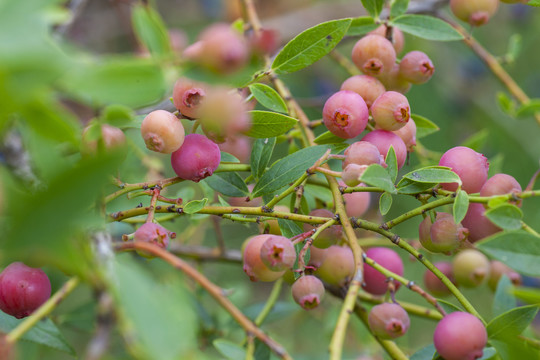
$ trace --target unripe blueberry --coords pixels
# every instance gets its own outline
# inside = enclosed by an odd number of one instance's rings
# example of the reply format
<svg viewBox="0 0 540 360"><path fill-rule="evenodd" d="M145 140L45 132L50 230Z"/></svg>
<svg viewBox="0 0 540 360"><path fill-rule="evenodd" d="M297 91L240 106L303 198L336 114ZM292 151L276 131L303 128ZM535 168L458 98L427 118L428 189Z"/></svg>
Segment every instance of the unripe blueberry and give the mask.
<svg viewBox="0 0 540 360"><path fill-rule="evenodd" d="M396 54L400 54L403 49L404 45L404 37L403 33L399 28L393 27L392 26L391 32L392 32L391 36L392 38L391 42L395 50ZM387 30L387 26L385 25L380 25L379 27L369 33L370 34L374 34L385 37L386 39Z"/></svg>
<svg viewBox="0 0 540 360"><path fill-rule="evenodd" d="M342 227L339 225L333 225L321 232L318 236L314 241L312 245L320 249L325 249L333 245L342 238ZM330 211L326 209L313 209L309 214L309 216L321 217L334 218L334 214ZM314 229L317 227L307 223L303 223L303 231L306 232Z"/></svg>
<svg viewBox="0 0 540 360"><path fill-rule="evenodd" d="M400 76L407 81L414 84L422 84L428 81L432 76L435 70L434 66L430 58L424 53L420 51L411 51L404 56L401 61L399 65Z"/></svg>
<svg viewBox="0 0 540 360"><path fill-rule="evenodd" d="M450 149L443 154L439 162L440 166L448 167L459 176L462 182L462 189L468 193L478 193L485 182L486 182L488 175L489 164L485 156L467 147L459 146ZM456 191L458 187L458 183L441 183L442 187L446 190L451 191Z"/></svg>
<svg viewBox="0 0 540 360"><path fill-rule="evenodd" d="M175 234L170 232L166 229L158 224L152 223L145 223L137 229L134 234L134 241L148 242L156 245L162 248L166 249L169 244L169 240L172 234L174 238Z"/></svg>
<svg viewBox="0 0 540 360"><path fill-rule="evenodd" d="M402 139L405 144L407 148L408 152L412 152L416 144L416 137L417 129L414 121L411 117L406 125L396 131L392 131Z"/></svg>
<svg viewBox="0 0 540 360"><path fill-rule="evenodd" d="M171 154L171 162L173 169L178 176L183 179L198 182L206 177L211 176L219 165L221 158L221 154L218 146L213 142L204 136L197 134L191 134L186 136L184 142L180 148Z"/></svg>
<svg viewBox="0 0 540 360"><path fill-rule="evenodd" d="M341 177L344 183L348 186L354 187L361 183L360 178L363 173L364 173L368 166L366 165L348 164L342 172Z"/></svg>
<svg viewBox="0 0 540 360"><path fill-rule="evenodd" d="M243 163L247 163L250 159L252 147L251 141L248 137L244 136L236 136L227 138L225 142L218 144L221 151L231 154L237 158Z"/></svg>
<svg viewBox="0 0 540 360"><path fill-rule="evenodd" d="M307 265L313 267L317 269L321 266L325 259L326 259L327 253L326 249L321 249L311 245L310 250L310 258Z"/></svg>
<svg viewBox="0 0 540 360"><path fill-rule="evenodd" d="M481 321L473 315L465 312L454 312L447 315L437 324L433 338L435 347L440 356L447 360L473 360L482 357L484 348L487 342L487 332L485 327Z"/></svg>
<svg viewBox="0 0 540 360"><path fill-rule="evenodd" d="M370 110L377 127L384 130L394 131L399 129L406 125L410 118L411 112L407 98L399 92L392 91L388 91L375 100Z"/></svg>
<svg viewBox="0 0 540 360"><path fill-rule="evenodd" d="M384 303L374 306L370 311L368 317L368 323L373 334L381 339L393 339L404 335L408 331L410 324L410 320L407 313L400 305L392 303Z"/></svg>
<svg viewBox="0 0 540 360"><path fill-rule="evenodd" d="M323 108L323 121L328 130L335 135L344 138L352 138L358 136L366 127L369 116L369 112L366 104L363 98L355 92L346 90L342 90L332 95L326 102Z"/></svg>
<svg viewBox="0 0 540 360"><path fill-rule="evenodd" d="M373 144L369 142L365 141L357 141L350 145L344 152L345 158L342 163L342 168L345 169L348 165L352 164L363 165L380 164L384 164L384 159L381 155L378 148Z"/></svg>
<svg viewBox="0 0 540 360"><path fill-rule="evenodd" d="M261 259L266 266L273 271L279 271L289 269L293 267L296 259L296 252L294 247L289 239L283 236L272 235L262 244L260 254Z"/></svg>
<svg viewBox="0 0 540 360"><path fill-rule="evenodd" d="M494 175L486 181L480 190L480 196L487 197L495 195L514 194L522 192L522 188L515 178L509 175L500 173ZM522 203L518 202L518 206Z"/></svg>
<svg viewBox="0 0 540 360"><path fill-rule="evenodd" d="M412 84L408 81L403 78L400 73L400 68L399 64L395 64L389 71L378 76L378 79L382 82L385 87L387 91L395 91L405 95L409 91L412 86Z"/></svg>
<svg viewBox="0 0 540 360"><path fill-rule="evenodd" d="M401 276L404 270L403 262L397 253L393 250L381 247L374 247L376 248L371 248L366 251L366 256L385 268ZM362 286L365 291L374 295L382 295L387 292L388 284L385 276L366 263L364 265L364 282ZM396 290L400 287L400 283L394 280L394 285Z"/></svg>
<svg viewBox="0 0 540 360"><path fill-rule="evenodd" d="M457 254L453 260L453 271L456 281L461 285L465 287L476 287L482 284L487 279L490 269L490 263L486 256L477 250L467 249Z"/></svg>
<svg viewBox="0 0 540 360"><path fill-rule="evenodd" d="M491 222L485 215L486 210L483 204L479 203L470 203L465 217L462 221L462 225L466 227L469 231L469 235L468 239L473 243L484 238L492 235L503 230Z"/></svg>
<svg viewBox="0 0 540 360"><path fill-rule="evenodd" d="M0 309L7 314L11 315L19 319L28 316L48 300L51 294L51 285L48 277L41 269L29 267L20 262L14 262L7 266L0 274Z"/></svg>
<svg viewBox="0 0 540 360"><path fill-rule="evenodd" d="M345 207L347 215L351 217L360 217L365 214L369 207L371 197L370 192L355 192L351 193L343 194L343 198L345 203ZM339 184L341 186L345 186L344 182L340 181Z"/></svg>
<svg viewBox="0 0 540 360"><path fill-rule="evenodd" d="M157 110L148 114L144 119L141 125L141 134L148 149L154 151L168 154L178 150L184 141L185 133L184 128L181 122L176 116L169 112L164 110Z"/></svg>
<svg viewBox="0 0 540 360"><path fill-rule="evenodd" d="M397 160L398 168L401 169L405 163L407 155L407 148L405 144L401 138L393 132L381 129L377 129L366 134L362 139L362 141L366 141L371 143L376 146L383 157L385 159L388 152L390 146L393 146L396 156Z"/></svg>
<svg viewBox="0 0 540 360"><path fill-rule="evenodd" d="M173 99L173 103L176 108L183 116L194 119L199 117L199 110L206 97L206 87L203 85L186 78L179 78L174 85L172 97Z"/></svg>
<svg viewBox="0 0 540 360"><path fill-rule="evenodd" d="M376 76L391 70L396 61L396 52L391 42L384 37L372 33L361 38L354 46L352 52L352 60L359 69L364 73L368 75Z"/></svg>
<svg viewBox="0 0 540 360"><path fill-rule="evenodd" d="M272 220L267 220L259 224L259 230L262 232L267 230L269 234L278 235L282 235L282 233L278 223L277 219L270 219ZM285 212L289 212L289 208L285 206L281 205L278 205L274 207L275 212L276 211Z"/></svg>
<svg viewBox="0 0 540 360"><path fill-rule="evenodd" d="M304 275L298 279L294 282L291 289L293 297L296 303L306 310L310 310L318 307L325 292L324 286L322 282L316 277L312 275Z"/></svg>
<svg viewBox="0 0 540 360"><path fill-rule="evenodd" d="M490 262L490 272L488 281L488 285L494 292L496 289L499 281L502 275L506 275L516 287L522 284L522 276L503 263L499 261L494 260Z"/></svg>
<svg viewBox="0 0 540 360"><path fill-rule="evenodd" d="M428 250L436 253L445 252L449 252L456 249L468 236L468 230L460 225L462 224L456 224L452 215L441 213L437 213L435 222L431 225L431 218L428 216L423 220L419 227L419 238L422 245Z"/></svg>
<svg viewBox="0 0 540 360"><path fill-rule="evenodd" d="M106 124L94 124L89 126L88 126L83 130L81 142L82 152L83 154L88 155L96 154L102 145L104 151L122 148L126 143L126 137L122 130L116 127ZM95 138L91 138L90 132L97 129L90 129L95 126L101 128L97 139Z"/></svg>
<svg viewBox="0 0 540 360"><path fill-rule="evenodd" d="M259 281L268 282L275 281L285 273L285 271L273 271L265 265L261 258L261 249L263 245L272 235L268 235L264 234L255 236L248 239L244 246L243 255L243 270L249 277L251 281Z"/></svg>
<svg viewBox="0 0 540 360"><path fill-rule="evenodd" d="M331 285L343 286L343 285L347 284L354 274L355 268L355 264L352 251L349 247L345 247L334 245L326 249L326 257L316 272L316 275L320 277L325 282Z"/></svg>
<svg viewBox="0 0 540 360"><path fill-rule="evenodd" d="M437 297L442 297L450 295L451 293L447 286L429 270L426 270L424 277L424 283L427 290L433 295ZM457 284L454 278L452 266L450 262L439 262L432 264L440 271L456 286Z"/></svg>
<svg viewBox="0 0 540 360"><path fill-rule="evenodd" d="M369 109L375 100L386 91L385 87L379 80L374 77L367 75L355 75L345 80L341 86L340 90L346 90L355 92L363 98L368 108Z"/></svg>
<svg viewBox="0 0 540 360"><path fill-rule="evenodd" d="M450 0L450 6L451 10L456 17L474 26L479 26L487 23L497 10L499 4L499 0Z"/></svg>

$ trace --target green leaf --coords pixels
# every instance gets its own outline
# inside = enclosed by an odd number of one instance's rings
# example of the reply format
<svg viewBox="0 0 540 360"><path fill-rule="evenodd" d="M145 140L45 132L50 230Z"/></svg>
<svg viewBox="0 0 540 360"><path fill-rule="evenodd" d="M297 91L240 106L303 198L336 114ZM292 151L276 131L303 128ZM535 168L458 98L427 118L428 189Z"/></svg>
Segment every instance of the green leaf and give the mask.
<svg viewBox="0 0 540 360"><path fill-rule="evenodd" d="M381 214L382 215L386 215L390 209L392 204L392 196L389 192L385 192L380 196L379 201L379 207Z"/></svg>
<svg viewBox="0 0 540 360"><path fill-rule="evenodd" d="M540 242L538 237L521 230L518 231L498 233L490 237L475 244L478 249L490 256L503 262L513 269L523 274L534 276L540 276L540 268L538 265L540 262Z"/></svg>
<svg viewBox="0 0 540 360"><path fill-rule="evenodd" d="M264 173L272 155L276 141L276 137L270 137L272 138L258 139L255 141L252 149L250 161L251 167L251 172L254 178L258 180Z"/></svg>
<svg viewBox="0 0 540 360"><path fill-rule="evenodd" d="M497 93L497 101L500 108L503 112L513 117L515 116L515 104L513 100L504 92L501 91Z"/></svg>
<svg viewBox="0 0 540 360"><path fill-rule="evenodd" d="M369 16L359 17L353 18L350 26L347 32L347 36L355 36L367 34L367 33L376 29L379 25L375 23L374 19Z"/></svg>
<svg viewBox="0 0 540 360"><path fill-rule="evenodd" d="M204 179L204 182L213 189L218 192L226 196L239 197L245 197L249 195L249 191L246 184L239 174L235 172L224 172L222 173L216 173L211 176Z"/></svg>
<svg viewBox="0 0 540 360"><path fill-rule="evenodd" d="M390 16L391 18L395 18L406 13L409 4L409 0L393 0L391 4Z"/></svg>
<svg viewBox="0 0 540 360"><path fill-rule="evenodd" d="M513 294L518 298L523 301L529 303L536 304L540 305L540 289L534 288L522 287L518 287L513 290Z"/></svg>
<svg viewBox="0 0 540 360"><path fill-rule="evenodd" d="M221 163L240 163L240 160L233 155L229 153L222 151L221 152Z"/></svg>
<svg viewBox="0 0 540 360"><path fill-rule="evenodd" d="M434 344L430 344L419 350L412 355L411 354L410 360L432 360L434 355L436 351Z"/></svg>
<svg viewBox="0 0 540 360"><path fill-rule="evenodd" d="M517 305L516 299L512 293L513 287L511 280L507 276L503 274L500 279L498 283L493 302L492 308L492 312L494 316L500 315L516 307Z"/></svg>
<svg viewBox="0 0 540 360"><path fill-rule="evenodd" d="M21 337L21 339L29 341L55 349L69 354L75 357L76 355L75 351L65 339L60 331L50 319L47 318L40 321ZM17 319L0 311L0 331L4 333L8 333L26 319Z"/></svg>
<svg viewBox="0 0 540 360"><path fill-rule="evenodd" d="M386 1L382 0L361 0L362 3L367 12L374 18L377 19L380 14L383 8L384 2Z"/></svg>
<svg viewBox="0 0 540 360"><path fill-rule="evenodd" d="M302 149L292 154L285 157L273 164L269 170L264 173L254 188L252 193L254 197L272 193L293 182L309 169L329 149L334 147L331 145L318 145Z"/></svg>
<svg viewBox="0 0 540 360"><path fill-rule="evenodd" d="M398 173L398 168L397 159L393 146L391 145L387 153L385 161L387 165L386 169L393 183L396 181Z"/></svg>
<svg viewBox="0 0 540 360"><path fill-rule="evenodd" d="M493 208L486 210L485 214L488 219L496 225L505 230L517 230L521 228L521 220L523 216L521 209L516 206L512 204L506 203Z"/></svg>
<svg viewBox="0 0 540 360"><path fill-rule="evenodd" d="M500 339L492 339L489 341L491 345L493 345L497 351L498 355L498 359L508 360L529 359L540 359L540 354L539 350L526 343L525 340L514 337L510 338Z"/></svg>
<svg viewBox="0 0 540 360"><path fill-rule="evenodd" d="M147 5L140 4L136 4L132 11L132 20L134 32L137 38L149 51L153 55L167 55L171 53L171 48L168 33L165 25L159 14L154 9Z"/></svg>
<svg viewBox="0 0 540 360"><path fill-rule="evenodd" d="M131 108L123 105L108 105L102 112L100 117L101 121L116 127L124 128L129 126L133 120L135 115Z"/></svg>
<svg viewBox="0 0 540 360"><path fill-rule="evenodd" d="M540 0L531 0L526 4L528 5L536 7L540 7Z"/></svg>
<svg viewBox="0 0 540 360"><path fill-rule="evenodd" d="M487 360L496 359L495 357L497 354L497 350L493 347L485 347L483 350L483 356L477 360ZM497 358L498 360L498 357Z"/></svg>
<svg viewBox="0 0 540 360"><path fill-rule="evenodd" d="M516 117L522 117L531 116L538 112L540 112L540 99L532 99L527 102L527 103L522 105L517 109L516 113Z"/></svg>
<svg viewBox="0 0 540 360"><path fill-rule="evenodd" d="M249 85L249 89L257 101L263 106L273 111L283 113L287 113L288 109L286 103L276 91L271 87L267 85L259 83Z"/></svg>
<svg viewBox="0 0 540 360"><path fill-rule="evenodd" d="M204 198L200 200L193 200L184 205L182 209L184 213L188 214L192 214L196 213L202 209L203 209L206 204L208 202L208 198Z"/></svg>
<svg viewBox="0 0 540 360"><path fill-rule="evenodd" d="M415 123L417 130L416 138L419 139L436 132L440 130L438 126L426 118L422 116L416 114L412 114L412 118Z"/></svg>
<svg viewBox="0 0 540 360"><path fill-rule="evenodd" d="M445 300L441 299L437 299L437 301L446 313L459 312L465 311L462 309L458 306Z"/></svg>
<svg viewBox="0 0 540 360"><path fill-rule="evenodd" d="M271 354L270 348L264 343L258 339L255 339L255 345L254 360L270 360Z"/></svg>
<svg viewBox="0 0 540 360"><path fill-rule="evenodd" d="M462 40L463 36L450 25L444 21L432 16L422 15L407 14L398 17L390 21L390 25L394 26L405 32L415 36L429 40L442 41L449 41Z"/></svg>
<svg viewBox="0 0 540 360"><path fill-rule="evenodd" d="M195 309L181 280L176 276L169 276L166 283L162 283L152 274L148 273L147 269L136 263L129 254L121 254L112 263L112 271L108 274L115 277L110 283L113 288L116 312L120 316L121 329L124 333L124 337L130 339L135 352L142 358L166 360L179 359L189 352L197 348L197 320ZM176 272L172 274L180 274Z"/></svg>
<svg viewBox="0 0 540 360"><path fill-rule="evenodd" d="M285 46L276 57L272 64L272 71L277 74L282 74L294 72L302 69L312 64L330 52L339 42L345 34L351 23L351 19L343 19L339 20L334 20L322 23L306 30L298 35L289 42Z"/></svg>
<svg viewBox="0 0 540 360"><path fill-rule="evenodd" d="M424 183L457 183L461 186L461 181L458 175L452 171L447 168L436 166L432 166L419 169L411 172L402 177L415 182Z"/></svg>
<svg viewBox="0 0 540 360"><path fill-rule="evenodd" d="M361 176L360 181L369 185L373 186L378 187L392 194L396 194L396 189L393 182L388 173L381 165L373 164L368 166Z"/></svg>
<svg viewBox="0 0 540 360"><path fill-rule="evenodd" d="M295 126L298 120L285 115L273 112L255 110L250 112L252 120L252 124L250 129L245 135L256 138L268 138L278 136L284 134Z"/></svg>
<svg viewBox="0 0 540 360"><path fill-rule="evenodd" d="M229 360L245 359L246 353L245 349L241 346L235 343L229 341L225 339L217 339L213 341L214 347L224 356Z"/></svg>
<svg viewBox="0 0 540 360"><path fill-rule="evenodd" d="M347 139L344 139L335 135L329 131L326 131L314 139L314 142L319 145L330 144L338 143L342 143Z"/></svg>
<svg viewBox="0 0 540 360"><path fill-rule="evenodd" d="M516 33L511 35L509 39L508 46L507 54L505 55L505 59L510 63L514 62L516 60L520 53L522 49L522 36Z"/></svg>
<svg viewBox="0 0 540 360"><path fill-rule="evenodd" d="M291 238L302 233L303 233L303 229L295 222L291 220L281 219L276 219L278 220L278 224L283 236L284 236L290 239Z"/></svg>
<svg viewBox="0 0 540 360"><path fill-rule="evenodd" d="M405 178L402 178L397 185L397 189L398 193L411 195L412 194L417 194L434 187L438 183L421 183L415 182Z"/></svg>
<svg viewBox="0 0 540 360"><path fill-rule="evenodd" d="M453 205L453 215L455 223L458 224L463 220L467 212L469 205L469 201L468 194L463 190L458 190L457 195Z"/></svg>
<svg viewBox="0 0 540 360"><path fill-rule="evenodd" d="M532 321L538 312L538 305L529 305L512 309L498 316L488 323L487 328L489 339L502 339L519 335L523 332Z"/></svg>
<svg viewBox="0 0 540 360"><path fill-rule="evenodd" d="M489 130L487 129L483 129L478 132L470 136L461 143L461 147L462 146L468 147L478 152L480 152L483 146L484 146L489 135Z"/></svg>

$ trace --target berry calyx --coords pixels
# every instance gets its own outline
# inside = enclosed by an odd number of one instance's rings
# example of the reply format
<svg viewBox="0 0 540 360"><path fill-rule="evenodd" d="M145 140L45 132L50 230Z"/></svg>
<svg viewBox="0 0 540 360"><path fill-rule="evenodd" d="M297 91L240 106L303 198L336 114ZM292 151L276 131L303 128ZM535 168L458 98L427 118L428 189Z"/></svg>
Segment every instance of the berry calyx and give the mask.
<svg viewBox="0 0 540 360"><path fill-rule="evenodd" d="M296 303L306 310L311 310L319 306L325 292L324 286L322 282L316 277L312 275L304 275L296 280L293 284L291 289L293 297Z"/></svg>
<svg viewBox="0 0 540 360"><path fill-rule="evenodd" d="M383 303L373 307L369 313L368 318L368 323L371 330L374 334L381 339L393 339L404 335L408 331L410 324L410 320L408 314L400 305L392 303Z"/></svg>
<svg viewBox="0 0 540 360"><path fill-rule="evenodd" d="M264 264L273 271L279 271L289 269L293 267L296 259L296 251L290 240L283 236L272 235L265 241L261 247L260 256Z"/></svg>
<svg viewBox="0 0 540 360"><path fill-rule="evenodd" d="M263 234L249 238L246 241L243 248L243 270L249 277L251 281L259 281L268 282L275 281L285 273L285 271L273 271L266 266L261 258L261 249L263 245L272 235Z"/></svg>
<svg viewBox="0 0 540 360"><path fill-rule="evenodd" d="M428 81L432 76L435 70L434 66L430 58L424 53L420 51L411 51L404 56L401 61L399 65L399 73L402 78L411 83L416 84L422 84Z"/></svg>
<svg viewBox="0 0 540 360"><path fill-rule="evenodd" d="M396 61L396 52L392 44L389 40L382 36L374 34L368 34L359 40L352 49L352 60L359 70L368 75L377 76L382 74L391 70Z"/></svg>
<svg viewBox="0 0 540 360"><path fill-rule="evenodd" d="M355 92L346 90L342 90L332 95L326 102L323 108L323 121L328 130L335 135L344 138L352 138L358 136L365 128L367 124L369 116L369 112L366 104L363 98Z"/></svg>
<svg viewBox="0 0 540 360"><path fill-rule="evenodd" d="M391 91L387 91L378 98L374 102L370 109L374 121L377 127L384 130L394 131L399 129L406 125L410 118L411 112L407 98L399 92Z"/></svg>

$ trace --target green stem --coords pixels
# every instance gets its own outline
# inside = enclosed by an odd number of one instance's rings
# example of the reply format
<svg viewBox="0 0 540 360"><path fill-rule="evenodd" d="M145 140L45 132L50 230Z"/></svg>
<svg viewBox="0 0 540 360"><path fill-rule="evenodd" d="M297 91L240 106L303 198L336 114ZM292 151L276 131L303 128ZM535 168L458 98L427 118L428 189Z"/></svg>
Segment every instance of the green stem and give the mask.
<svg viewBox="0 0 540 360"><path fill-rule="evenodd" d="M424 205L420 206L397 217L383 224L382 227L386 229L389 229L411 218L422 214L429 210L445 205L453 203L455 198L453 197L446 197L428 203Z"/></svg>
<svg viewBox="0 0 540 360"><path fill-rule="evenodd" d="M428 308L411 303L402 301L398 301L400 306L404 309L410 314L438 321L442 319L443 316L438 312ZM380 304L385 302L383 298L369 294L364 292L360 292L358 296L359 300L370 303L375 304Z"/></svg>
<svg viewBox="0 0 540 360"><path fill-rule="evenodd" d="M215 171L215 173L222 172L244 171L248 171L247 172L251 171L251 167L249 164L231 163L221 163Z"/></svg>
<svg viewBox="0 0 540 360"><path fill-rule="evenodd" d="M272 290L266 302L264 307L261 311L257 317L254 322L257 327L260 327L263 322L266 318L274 306L278 299L282 288L283 283L283 279L281 276L274 284Z"/></svg>
<svg viewBox="0 0 540 360"><path fill-rule="evenodd" d="M297 187L301 185L307 178L310 175L306 172L290 186L283 192L279 195L274 197L273 199L266 204L266 208L272 209L276 204L290 194L296 191Z"/></svg>

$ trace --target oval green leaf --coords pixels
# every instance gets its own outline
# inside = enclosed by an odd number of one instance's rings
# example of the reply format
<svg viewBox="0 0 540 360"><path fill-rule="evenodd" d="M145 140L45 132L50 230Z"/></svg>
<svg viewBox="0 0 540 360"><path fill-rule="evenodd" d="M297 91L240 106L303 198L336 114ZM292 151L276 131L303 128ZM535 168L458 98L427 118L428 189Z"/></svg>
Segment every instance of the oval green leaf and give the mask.
<svg viewBox="0 0 540 360"><path fill-rule="evenodd" d="M389 193L394 194L396 193L396 189L393 182L388 173L381 165L375 164L371 164L364 172L360 178L361 182L380 188L384 190Z"/></svg>
<svg viewBox="0 0 540 360"><path fill-rule="evenodd" d="M405 178L410 180L414 182L425 183L457 183L461 185L461 181L458 175L452 171L446 168L434 166L432 167L427 167L416 170L409 173L403 176Z"/></svg>
<svg viewBox="0 0 540 360"><path fill-rule="evenodd" d="M281 97L273 88L269 86L264 84L257 83L248 86L252 94L259 103L263 106L270 110L282 113L287 113L288 111L287 106L285 102Z"/></svg>
<svg viewBox="0 0 540 360"><path fill-rule="evenodd" d="M431 134L440 130L438 126L431 121L424 117L416 114L412 114L412 116L411 116L414 121L417 128L417 131L416 138L419 139Z"/></svg>
<svg viewBox="0 0 540 360"><path fill-rule="evenodd" d="M314 139L314 142L319 145L329 144L342 143L346 140L342 138L335 135L329 131L326 131Z"/></svg>
<svg viewBox="0 0 540 360"><path fill-rule="evenodd" d="M468 194L463 190L457 191L457 195L453 205L453 215L455 223L458 224L463 220L467 212L469 205L469 201Z"/></svg>
<svg viewBox="0 0 540 360"><path fill-rule="evenodd" d="M517 230L521 228L521 222L523 215L522 211L517 206L510 204L506 203L496 207L488 209L485 214L488 218L492 222L496 225L505 230Z"/></svg>
<svg viewBox="0 0 540 360"><path fill-rule="evenodd" d="M371 31L376 29L379 25L375 23L374 18L368 16L353 18L349 28L347 32L347 36L354 36L363 35Z"/></svg>
<svg viewBox="0 0 540 360"><path fill-rule="evenodd" d="M392 204L393 199L391 194L387 192L385 192L380 196L379 201L379 207L381 215L386 215L390 209Z"/></svg>
<svg viewBox="0 0 540 360"><path fill-rule="evenodd" d="M160 15L152 7L141 4L134 5L132 12L132 20L134 32L137 38L148 50L153 55L165 55L171 53L170 41L166 27Z"/></svg>
<svg viewBox="0 0 540 360"><path fill-rule="evenodd" d="M245 197L249 195L249 191L245 183L238 173L234 172L224 172L220 173L216 173L209 177L204 180L206 184L216 191L226 196L239 197Z"/></svg>
<svg viewBox="0 0 540 360"><path fill-rule="evenodd" d="M383 8L385 1L386 0L361 0L362 3L367 12L374 18L378 18Z"/></svg>
<svg viewBox="0 0 540 360"><path fill-rule="evenodd" d="M270 138L284 134L297 124L298 120L288 116L274 112L262 111L255 110L257 111L250 111L252 119L252 125L250 129L245 135L256 138Z"/></svg>
<svg viewBox="0 0 540 360"><path fill-rule="evenodd" d="M184 205L182 209L184 213L188 214L192 214L196 213L202 209L203 209L209 199L205 198L201 200L195 200L191 201ZM218 174L214 175L217 176L217 175Z"/></svg>
<svg viewBox="0 0 540 360"><path fill-rule="evenodd" d="M405 32L415 36L429 40L442 41L451 41L462 40L463 36L450 25L444 21L432 16L422 15L407 14L398 17L390 21L390 25L394 26Z"/></svg>
<svg viewBox="0 0 540 360"><path fill-rule="evenodd" d="M276 141L276 137L271 137L273 138L258 139L254 142L250 158L251 170L253 177L257 180L262 176L265 171L267 167L273 152Z"/></svg>
<svg viewBox="0 0 540 360"><path fill-rule="evenodd" d="M503 339L506 337L511 337L516 336L522 333L532 321L538 312L538 305L529 305L512 309L496 317L487 325L486 329L487 329L489 338L499 339Z"/></svg>

